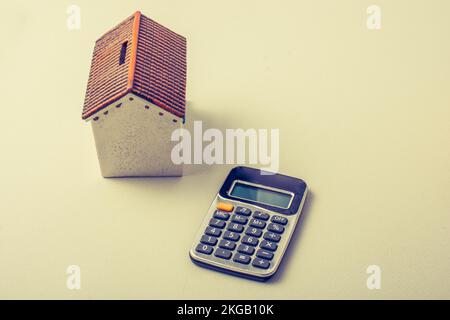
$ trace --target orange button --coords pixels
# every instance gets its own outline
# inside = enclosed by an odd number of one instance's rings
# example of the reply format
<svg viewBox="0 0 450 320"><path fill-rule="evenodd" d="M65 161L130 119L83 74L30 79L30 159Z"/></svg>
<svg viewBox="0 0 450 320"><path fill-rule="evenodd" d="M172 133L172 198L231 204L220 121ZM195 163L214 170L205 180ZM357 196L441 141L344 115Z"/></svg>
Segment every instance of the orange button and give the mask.
<svg viewBox="0 0 450 320"><path fill-rule="evenodd" d="M229 212L233 210L234 206L231 204L220 202L218 202L216 207L220 210Z"/></svg>

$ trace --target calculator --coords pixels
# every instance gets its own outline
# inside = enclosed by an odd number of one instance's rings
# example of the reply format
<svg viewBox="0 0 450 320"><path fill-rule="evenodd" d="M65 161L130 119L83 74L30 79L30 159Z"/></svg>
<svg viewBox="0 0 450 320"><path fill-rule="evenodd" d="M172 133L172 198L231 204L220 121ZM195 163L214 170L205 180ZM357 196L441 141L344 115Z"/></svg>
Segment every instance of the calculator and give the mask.
<svg viewBox="0 0 450 320"><path fill-rule="evenodd" d="M272 277L278 269L296 226L307 194L307 185L303 180L285 175L266 172L258 169L240 166L232 169L214 199L196 236L190 252L190 257L193 262L204 267L255 280L265 281Z"/></svg>

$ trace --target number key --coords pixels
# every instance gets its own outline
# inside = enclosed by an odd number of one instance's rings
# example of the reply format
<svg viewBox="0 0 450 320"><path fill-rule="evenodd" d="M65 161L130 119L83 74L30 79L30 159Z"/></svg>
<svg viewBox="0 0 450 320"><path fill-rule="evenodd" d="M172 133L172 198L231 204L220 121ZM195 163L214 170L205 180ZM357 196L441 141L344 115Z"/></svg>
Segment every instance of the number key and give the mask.
<svg viewBox="0 0 450 320"><path fill-rule="evenodd" d="M236 243L228 240L221 240L219 244L219 247L224 248L222 249L234 250L236 246Z"/></svg>
<svg viewBox="0 0 450 320"><path fill-rule="evenodd" d="M251 255L253 254L255 250L254 247L252 247L248 245L240 244L242 245L239 245L237 250L238 252L246 254Z"/></svg>
<svg viewBox="0 0 450 320"><path fill-rule="evenodd" d="M205 231L206 234L209 235L217 237L221 235L222 231L220 229L208 226Z"/></svg>
<svg viewBox="0 0 450 320"><path fill-rule="evenodd" d="M256 228L252 227L250 227L246 229L245 234L250 235L248 236L260 237L262 233L261 229Z"/></svg>
<svg viewBox="0 0 450 320"><path fill-rule="evenodd" d="M242 243L250 245L255 246L259 243L259 240L257 238L249 236L244 236L242 239Z"/></svg>
<svg viewBox="0 0 450 320"><path fill-rule="evenodd" d="M201 242L205 244L208 244L214 246L217 242L218 241L216 237L205 235L204 234L201 238Z"/></svg>
<svg viewBox="0 0 450 320"><path fill-rule="evenodd" d="M213 247L210 246L205 244L198 244L196 248L196 251L202 253L209 255L213 252Z"/></svg>
<svg viewBox="0 0 450 320"><path fill-rule="evenodd" d="M224 228L226 223L225 222L225 221L214 218L212 218L209 223L210 226L218 228Z"/></svg>
<svg viewBox="0 0 450 320"><path fill-rule="evenodd" d="M236 232L241 233L243 231L244 227L242 225L235 223L230 223L227 228L227 230Z"/></svg>
<svg viewBox="0 0 450 320"><path fill-rule="evenodd" d="M240 237L240 235L234 232L229 231L225 231L224 235L223 236L224 239L235 241L238 241Z"/></svg>

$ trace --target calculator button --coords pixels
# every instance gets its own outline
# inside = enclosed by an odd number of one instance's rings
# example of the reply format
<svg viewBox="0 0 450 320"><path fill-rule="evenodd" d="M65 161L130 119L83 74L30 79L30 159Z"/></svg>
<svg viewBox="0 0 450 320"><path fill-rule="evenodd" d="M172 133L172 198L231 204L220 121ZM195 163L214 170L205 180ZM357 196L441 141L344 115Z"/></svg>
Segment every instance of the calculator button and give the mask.
<svg viewBox="0 0 450 320"><path fill-rule="evenodd" d="M215 236L217 237L221 235L222 231L219 229L214 227L208 226L205 231L206 234L208 235Z"/></svg>
<svg viewBox="0 0 450 320"><path fill-rule="evenodd" d="M217 242L218 241L216 237L205 235L204 234L201 238L201 243L208 244L214 246Z"/></svg>
<svg viewBox="0 0 450 320"><path fill-rule="evenodd" d="M222 202L218 202L216 206L217 209L224 211L230 212L233 210L234 206L231 204Z"/></svg>
<svg viewBox="0 0 450 320"><path fill-rule="evenodd" d="M223 249L218 248L215 252L215 256L225 259L230 259L232 255L231 251L230 251Z"/></svg>
<svg viewBox="0 0 450 320"><path fill-rule="evenodd" d="M248 236L244 236L242 239L242 243L250 245L255 246L259 243L259 240L255 237Z"/></svg>
<svg viewBox="0 0 450 320"><path fill-rule="evenodd" d="M250 222L250 226L263 229L266 225L266 223L264 221L256 219L252 219Z"/></svg>
<svg viewBox="0 0 450 320"><path fill-rule="evenodd" d="M221 240L219 244L219 247L224 248L222 249L234 250L236 246L236 243L228 240Z"/></svg>
<svg viewBox="0 0 450 320"><path fill-rule="evenodd" d="M273 217L272 215L271 221L282 225L286 225L288 221L287 218L275 215Z"/></svg>
<svg viewBox="0 0 450 320"><path fill-rule="evenodd" d="M222 220L216 219L217 218L212 218L210 221L209 225L213 227L220 228L224 228L226 223Z"/></svg>
<svg viewBox="0 0 450 320"><path fill-rule="evenodd" d="M266 260L258 258L255 258L253 261L252 265L255 267L263 269L268 269L270 265L270 262Z"/></svg>
<svg viewBox="0 0 450 320"><path fill-rule="evenodd" d="M205 244L198 244L196 248L196 251L202 253L209 255L213 252L213 247L210 246Z"/></svg>
<svg viewBox="0 0 450 320"><path fill-rule="evenodd" d="M216 210L213 216L214 216L214 218L227 221L229 219L230 215L226 212L221 211L217 210Z"/></svg>
<svg viewBox="0 0 450 320"><path fill-rule="evenodd" d="M239 245L237 250L238 252L246 254L251 255L253 254L255 250L254 247L247 245L242 244L240 245Z"/></svg>
<svg viewBox="0 0 450 320"><path fill-rule="evenodd" d="M272 252L266 250L260 249L256 252L256 256L260 258L268 260L272 260L274 255Z"/></svg>
<svg viewBox="0 0 450 320"><path fill-rule="evenodd" d="M269 218L269 214L258 211L255 211L253 215L253 217L261 220L267 221Z"/></svg>
<svg viewBox="0 0 450 320"><path fill-rule="evenodd" d="M279 242L281 238L282 237L278 234L271 232L266 232L265 234L264 232L263 238L266 240L275 242Z"/></svg>
<svg viewBox="0 0 450 320"><path fill-rule="evenodd" d="M233 261L244 264L249 264L251 259L249 256L243 254L237 253L234 256Z"/></svg>
<svg viewBox="0 0 450 320"><path fill-rule="evenodd" d="M223 238L228 240L237 241L239 240L240 236L238 233L228 231L224 231L226 232L224 233Z"/></svg>
<svg viewBox="0 0 450 320"><path fill-rule="evenodd" d="M260 245L261 248L271 251L276 251L277 247L278 247L276 243L270 241L264 240L263 240Z"/></svg>
<svg viewBox="0 0 450 320"><path fill-rule="evenodd" d="M270 223L268 226L268 230L276 233L281 234L284 232L284 227L280 225L274 223Z"/></svg>
<svg viewBox="0 0 450 320"><path fill-rule="evenodd" d="M252 211L250 209L243 207L238 206L237 208L236 206L235 213L240 214L246 216L247 216L251 215Z"/></svg>
<svg viewBox="0 0 450 320"><path fill-rule="evenodd" d="M250 235L248 236L260 237L262 233L263 232L259 229L254 227L250 227L246 229L245 234Z"/></svg>
<svg viewBox="0 0 450 320"><path fill-rule="evenodd" d="M240 215L233 215L232 220L234 222L241 224L246 224L248 220L249 219L244 216Z"/></svg>
<svg viewBox="0 0 450 320"><path fill-rule="evenodd" d="M244 227L242 225L235 223L230 223L227 228L230 231L232 231L240 233L243 231Z"/></svg>

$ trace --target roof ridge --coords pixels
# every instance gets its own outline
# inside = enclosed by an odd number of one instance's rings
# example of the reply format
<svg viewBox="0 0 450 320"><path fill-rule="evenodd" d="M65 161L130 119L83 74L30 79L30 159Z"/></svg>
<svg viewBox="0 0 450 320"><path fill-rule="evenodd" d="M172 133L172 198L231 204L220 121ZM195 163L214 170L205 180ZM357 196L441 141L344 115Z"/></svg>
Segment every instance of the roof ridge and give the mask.
<svg viewBox="0 0 450 320"><path fill-rule="evenodd" d="M132 46L131 50L130 63L128 76L128 80L127 89L132 89L134 84L134 80L136 67L137 54L138 44L139 33L140 25L141 13L140 11L136 11L134 15L134 18L132 30Z"/></svg>
<svg viewBox="0 0 450 320"><path fill-rule="evenodd" d="M134 18L137 12L141 13L139 12L141 11L136 11L136 12L126 18L120 22L120 23L113 27L109 29L105 32L95 41L96 43L100 41L103 38L109 34L114 30L120 27L121 25Z"/></svg>

